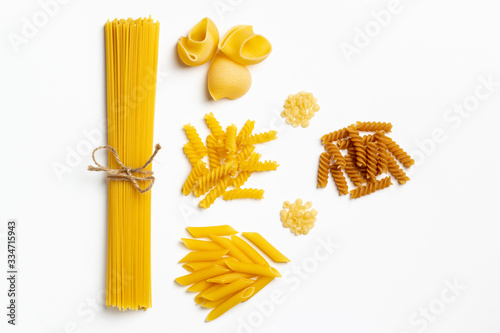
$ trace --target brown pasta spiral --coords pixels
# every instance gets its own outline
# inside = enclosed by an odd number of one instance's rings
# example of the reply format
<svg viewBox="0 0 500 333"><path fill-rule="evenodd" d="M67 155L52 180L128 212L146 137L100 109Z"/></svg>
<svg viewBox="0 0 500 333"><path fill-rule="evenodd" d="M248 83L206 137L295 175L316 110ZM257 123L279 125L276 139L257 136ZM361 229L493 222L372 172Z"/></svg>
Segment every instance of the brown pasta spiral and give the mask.
<svg viewBox="0 0 500 333"><path fill-rule="evenodd" d="M384 141L384 142L387 146L388 150L392 153L397 160L398 160L407 168L411 167L415 162L399 145L390 138L384 135L383 137Z"/></svg>
<svg viewBox="0 0 500 333"><path fill-rule="evenodd" d="M324 152L320 155L318 174L317 182L317 187L320 188L325 188L328 182L329 173L330 165L330 157L328 153Z"/></svg>
<svg viewBox="0 0 500 333"><path fill-rule="evenodd" d="M393 157L389 155L388 158L388 167L389 171L398 181L401 185L405 184L406 182L410 180L410 179L405 173L399 166Z"/></svg>
<svg viewBox="0 0 500 333"><path fill-rule="evenodd" d="M341 169L333 165L330 169L333 178L339 192L339 195L345 195L349 193L348 190L348 185L346 180Z"/></svg>
<svg viewBox="0 0 500 333"><path fill-rule="evenodd" d="M387 147L383 138L383 132L381 131L377 131L374 136L378 149L378 154L379 152L378 159L377 170L378 170L377 174L387 173L388 169L388 160L389 154L387 150Z"/></svg>
<svg viewBox="0 0 500 333"><path fill-rule="evenodd" d="M367 166L366 164L367 178L371 180L372 180L376 179L377 169L378 158L377 157L378 149L377 144L373 142L369 142L367 145Z"/></svg>
<svg viewBox="0 0 500 333"><path fill-rule="evenodd" d="M364 196L368 195L376 191L384 189L392 185L391 178L387 177L380 180L376 180L364 186L362 186L350 191L351 197L351 199L355 199Z"/></svg>
<svg viewBox="0 0 500 333"><path fill-rule="evenodd" d="M343 150L344 149L348 149L352 147L354 147L350 138L345 138L347 139L344 139L337 141L337 145L339 149ZM368 142L372 142L374 140L374 136L369 134L367 135L362 136L362 142L365 146Z"/></svg>
<svg viewBox="0 0 500 333"><path fill-rule="evenodd" d="M392 131L392 125L391 123L379 122L362 122L358 121L356 125L356 129L359 131L383 131L387 133Z"/></svg>
<svg viewBox="0 0 500 333"><path fill-rule="evenodd" d="M346 163L339 149L335 144L331 143L327 143L325 146L325 150L326 150L333 160L333 165L336 166L340 167L341 169L345 168Z"/></svg>
<svg viewBox="0 0 500 333"><path fill-rule="evenodd" d="M345 138L349 136L349 132L348 132L347 128L341 128L343 129L326 134L321 137L322 142L325 146L326 143L331 142L337 141Z"/></svg>
<svg viewBox="0 0 500 333"><path fill-rule="evenodd" d="M359 167L363 167L366 166L366 149L365 145L363 145L362 139L359 135L359 132L353 127L351 126L347 128L347 129L354 147L356 150L356 163Z"/></svg>
<svg viewBox="0 0 500 333"><path fill-rule="evenodd" d="M347 174L353 183L357 186L361 186L364 182L363 178L361 177L357 167L356 167L354 159L351 155L346 155L344 158L346 162L346 165L345 170Z"/></svg>

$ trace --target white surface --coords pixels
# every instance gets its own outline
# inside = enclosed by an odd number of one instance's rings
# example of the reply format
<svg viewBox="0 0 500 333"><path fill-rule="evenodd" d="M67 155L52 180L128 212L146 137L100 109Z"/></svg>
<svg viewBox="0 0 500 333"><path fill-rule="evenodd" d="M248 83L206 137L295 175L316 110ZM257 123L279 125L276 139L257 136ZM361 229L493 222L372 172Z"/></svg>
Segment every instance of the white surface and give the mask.
<svg viewBox="0 0 500 333"><path fill-rule="evenodd" d="M356 30L373 21L371 11L387 8L389 1L164 1L69 1L16 53L9 42L8 33L20 34L24 16L29 19L42 9L37 1L2 0L0 7L0 120L1 233L5 233L6 219L18 218L20 231L19 325L8 332L235 332L242 321L256 326L240 332L312 331L357 333L374 332L500 332L500 276L498 231L499 171L498 134L500 86L459 124L445 119L447 109L473 95L482 75L500 81L499 5L492 0L463 1L401 0L401 10L380 33L348 63L340 48L342 42L352 43ZM153 195L152 244L153 308L145 312L120 313L86 305L101 294L105 285L106 241L106 189L103 176L85 171L91 161L88 153L83 153L60 182L53 169L54 162L65 163L69 150L85 149L88 141L82 132L96 130L105 122L105 79L103 25L107 18L150 15L161 23L155 138L164 148L155 160L154 168L157 179ZM260 231L294 261L290 264L276 266L290 277L275 281L254 298L211 323L203 322L208 312L194 306L193 296L172 281L184 271L176 262L186 253L178 238L186 236L185 227L229 223L240 231ZM225 126L234 122L239 128L247 118L256 119L256 131L277 127L280 139L261 147L265 159L276 159L281 165L278 171L254 176L249 185L266 189L263 202L218 202L207 211L196 210L191 197L181 197L180 189L190 167L180 148L186 140L181 125L191 122L206 136L203 114L213 112ZM356 201L338 196L331 182L323 191L315 188L320 135L359 120L392 121L394 128L392 137L419 160L408 183ZM253 85L249 93L238 101L208 101L204 82L208 65L197 68L180 67L175 52L176 40L204 16L212 17L222 34L234 24L250 24L273 43L273 54L263 63L252 67ZM312 201L320 213L316 227L308 236L295 237L280 225L279 212L282 202L300 197ZM312 91L322 107L308 129L286 127L278 116L286 95L301 90ZM303 277L292 268L315 263L315 249L329 237L341 245ZM417 143L430 138L436 128L444 130L447 139L425 155ZM257 306L270 300L272 292L282 293L284 302L265 315ZM427 321L413 313L430 306L440 313ZM446 285L456 280L467 288L453 298ZM5 238L1 238L0 269L5 272ZM0 304L6 304L6 282L1 278ZM214 6L223 3L233 9L219 15ZM104 135L91 146L106 143ZM7 327L3 309L0 327ZM440 308L442 296L450 303ZM194 214L184 218L180 209Z"/></svg>

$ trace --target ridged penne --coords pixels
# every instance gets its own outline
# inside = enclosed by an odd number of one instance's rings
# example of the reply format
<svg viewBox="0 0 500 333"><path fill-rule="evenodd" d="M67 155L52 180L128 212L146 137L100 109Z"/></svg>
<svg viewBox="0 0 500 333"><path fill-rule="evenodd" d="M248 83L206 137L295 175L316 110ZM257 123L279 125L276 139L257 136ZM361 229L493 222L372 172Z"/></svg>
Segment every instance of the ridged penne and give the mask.
<svg viewBox="0 0 500 333"><path fill-rule="evenodd" d="M236 235L231 235L231 239L232 243L238 247L253 263L261 265L265 265L269 266L269 264L262 255L243 239Z"/></svg>
<svg viewBox="0 0 500 333"><path fill-rule="evenodd" d="M205 290L212 285L214 284L212 283L211 283L206 280L202 280L200 281L195 283L190 286L187 290L189 292L201 292L204 290Z"/></svg>
<svg viewBox="0 0 500 333"><path fill-rule="evenodd" d="M215 290L208 292L203 292L203 297L210 301L216 301L220 299L233 294L253 284L254 280L245 278L241 278L234 281Z"/></svg>
<svg viewBox="0 0 500 333"><path fill-rule="evenodd" d="M233 271L238 272L258 275L261 276L277 277L281 277L281 275L274 267L244 262L227 262L228 267Z"/></svg>
<svg viewBox="0 0 500 333"><path fill-rule="evenodd" d="M210 238L224 248L229 250L228 255L233 257L237 259L238 261L248 263L252 263L252 260L245 255L230 239L224 237L213 235L211 235Z"/></svg>
<svg viewBox="0 0 500 333"><path fill-rule="evenodd" d="M259 276L256 280L252 285L253 289L254 287L254 292L250 297L245 300L245 302L249 300L251 298L266 286L272 281L276 278L272 277L264 276Z"/></svg>
<svg viewBox="0 0 500 333"><path fill-rule="evenodd" d="M279 251L262 236L258 233L254 232L243 232L242 234L267 255L275 262L290 262L290 260Z"/></svg>
<svg viewBox="0 0 500 333"><path fill-rule="evenodd" d="M218 225L220 226L200 227L187 227L186 229L194 238L209 237L212 235L218 236L222 236L235 234L239 233L229 225Z"/></svg>
<svg viewBox="0 0 500 333"><path fill-rule="evenodd" d="M190 262L184 263L182 267L191 272L197 271L214 265L219 265L228 268L226 262L231 261L237 261L235 258L226 256L216 261L208 261Z"/></svg>
<svg viewBox="0 0 500 333"><path fill-rule="evenodd" d="M208 279L207 278L207 282L214 283L221 283L225 284L230 283L236 280L243 278L247 279L255 276L255 274L242 273L238 272L233 272L221 275Z"/></svg>
<svg viewBox="0 0 500 333"><path fill-rule="evenodd" d="M253 295L255 289L252 287L248 287L239 292L233 296L227 299L227 300L216 307L210 312L205 321L211 321L219 317L230 309L237 305L243 301L249 298Z"/></svg>
<svg viewBox="0 0 500 333"><path fill-rule="evenodd" d="M181 238L181 240L187 248L197 251L212 251L223 250L225 249L218 244L212 241L207 241L188 238Z"/></svg>
<svg viewBox="0 0 500 333"><path fill-rule="evenodd" d="M181 285L188 285L219 275L229 272L229 269L219 265L215 265L207 268L179 277L174 280Z"/></svg>
<svg viewBox="0 0 500 333"><path fill-rule="evenodd" d="M180 263L191 262L208 261L212 261L217 260L221 258L228 253L228 249L222 249L224 250L208 251L192 251L190 252L178 262Z"/></svg>

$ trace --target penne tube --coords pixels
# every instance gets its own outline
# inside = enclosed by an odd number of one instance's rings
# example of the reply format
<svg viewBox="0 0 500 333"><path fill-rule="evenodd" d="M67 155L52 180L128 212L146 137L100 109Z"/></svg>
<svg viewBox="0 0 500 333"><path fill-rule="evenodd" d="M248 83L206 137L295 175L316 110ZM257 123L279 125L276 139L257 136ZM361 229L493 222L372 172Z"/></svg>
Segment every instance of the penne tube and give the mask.
<svg viewBox="0 0 500 333"><path fill-rule="evenodd" d="M228 225L219 225L221 226L203 227L188 227L186 228L189 233L195 238L205 237L209 237L211 235L222 236L226 235L230 235L238 233L238 232Z"/></svg>
<svg viewBox="0 0 500 333"><path fill-rule="evenodd" d="M238 272L231 272L233 273L229 273L221 275L208 279L207 278L207 282L212 283L230 283L236 280L243 278L250 278L255 276L255 274L242 273Z"/></svg>
<svg viewBox="0 0 500 333"><path fill-rule="evenodd" d="M223 258L217 261L196 262L191 262L185 263L182 267L191 272L197 271L201 269L206 268L213 265L220 265L224 267L227 267L226 261L237 261L235 258L231 257L223 257Z"/></svg>
<svg viewBox="0 0 500 333"><path fill-rule="evenodd" d="M255 264L251 263L235 262L227 262L228 267L232 270L236 272L246 273L251 274L267 276L272 277L281 277L281 275L274 267Z"/></svg>
<svg viewBox="0 0 500 333"><path fill-rule="evenodd" d="M234 295L229 295L219 300L215 301L208 301L208 300L201 304L202 307L207 308L214 308L221 304L231 297L235 295L233 294Z"/></svg>
<svg viewBox="0 0 500 333"><path fill-rule="evenodd" d="M229 272L230 270L220 265L215 265L204 269L179 277L174 280L181 285L188 285L216 276Z"/></svg>
<svg viewBox="0 0 500 333"><path fill-rule="evenodd" d="M190 252L184 257L178 263L189 262L213 261L214 261L218 260L228 253L228 249L223 249L225 250L211 251L192 251Z"/></svg>
<svg viewBox="0 0 500 333"><path fill-rule="evenodd" d="M213 288L213 290L203 292L203 297L210 301L216 301L221 299L229 295L235 294L237 292L245 288L250 286L255 280L242 278L237 280L236 280L227 285L217 284L219 286L223 286L220 288Z"/></svg>
<svg viewBox="0 0 500 333"><path fill-rule="evenodd" d="M202 304L203 303L207 300L204 296L205 293L211 293L216 291L219 289L223 288L225 285L219 284L214 284L202 291L197 295L196 295L194 300L195 300L196 305Z"/></svg>
<svg viewBox="0 0 500 333"><path fill-rule="evenodd" d="M243 232L242 234L254 244L267 255L275 262L290 262L290 260L280 252L273 246L262 236L258 233L254 232Z"/></svg>
<svg viewBox="0 0 500 333"><path fill-rule="evenodd" d="M213 251L222 250L225 249L218 244L212 241L206 241L195 239L185 238L181 238L181 239L185 246L192 250L199 251Z"/></svg>
<svg viewBox="0 0 500 333"><path fill-rule="evenodd" d="M263 276L259 276L261 277L258 277L252 285L252 286L254 289L254 293L250 297L245 300L245 302L251 298L266 286L273 280L274 280L274 277Z"/></svg>
<svg viewBox="0 0 500 333"><path fill-rule="evenodd" d="M237 259L237 260L241 262L252 263L252 260L248 257L229 239L224 237L213 235L209 237L215 242L222 246L223 248L228 249L229 249L228 254L228 255L233 257Z"/></svg>
<svg viewBox="0 0 500 333"><path fill-rule="evenodd" d="M251 297L254 291L254 287L248 287L239 292L220 304L211 311L207 317L205 321L211 321L219 317L226 312L243 301Z"/></svg>
<svg viewBox="0 0 500 333"><path fill-rule="evenodd" d="M204 290L212 285L213 284L206 281L207 280L202 280L191 285L187 290L189 292L200 292Z"/></svg>
<svg viewBox="0 0 500 333"><path fill-rule="evenodd" d="M231 237L231 241L249 258L250 258L252 262L256 264L269 266L269 264L259 252L258 252L250 245L244 240L236 235L232 235Z"/></svg>

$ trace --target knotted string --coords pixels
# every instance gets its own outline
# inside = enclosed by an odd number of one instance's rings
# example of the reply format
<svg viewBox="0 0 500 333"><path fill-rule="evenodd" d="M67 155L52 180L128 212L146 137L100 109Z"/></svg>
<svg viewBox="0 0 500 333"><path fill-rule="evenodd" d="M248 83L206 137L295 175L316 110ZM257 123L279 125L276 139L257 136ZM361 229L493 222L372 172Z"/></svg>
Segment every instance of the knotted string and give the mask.
<svg viewBox="0 0 500 333"><path fill-rule="evenodd" d="M153 175L153 171L143 170L151 163L158 152L161 148L160 144L156 144L154 152L146 163L142 167L136 168L131 168L124 165L121 161L115 149L108 145L97 147L92 153L92 158L97 167L88 165L88 171L102 171L106 172L108 180L121 181L130 181L140 193L144 193L150 190L155 182L155 178ZM95 152L101 149L107 149L112 152L117 163L120 165L121 169L112 169L101 165L95 160ZM138 181L150 181L149 185L142 190L138 184ZM140 176L134 175L139 174Z"/></svg>

